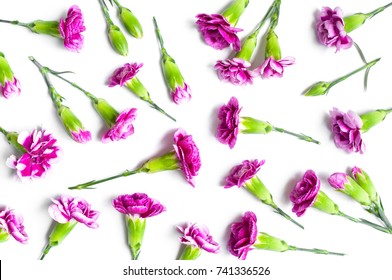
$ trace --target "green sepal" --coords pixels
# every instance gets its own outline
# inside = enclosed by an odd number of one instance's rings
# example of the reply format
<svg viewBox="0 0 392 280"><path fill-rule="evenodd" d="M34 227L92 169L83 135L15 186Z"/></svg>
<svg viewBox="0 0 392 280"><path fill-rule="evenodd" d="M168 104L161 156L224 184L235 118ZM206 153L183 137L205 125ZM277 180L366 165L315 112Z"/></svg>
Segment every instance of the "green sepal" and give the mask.
<svg viewBox="0 0 392 280"><path fill-rule="evenodd" d="M184 79L175 61L171 56L167 54L166 50L162 47L162 64L164 77L167 84L170 89L170 90L174 91L178 86L183 87L184 87Z"/></svg>
<svg viewBox="0 0 392 280"><path fill-rule="evenodd" d="M69 222L65 223L58 223L56 222L55 226L52 231L52 232L49 237L48 245L51 247L59 246L62 242L68 235L76 225L78 223L76 220L72 219Z"/></svg>
<svg viewBox="0 0 392 280"><path fill-rule="evenodd" d="M271 57L275 59L276 61L281 59L281 51L278 39L278 37L274 31L272 30L270 30L267 35L266 39L265 56L266 59Z"/></svg>
<svg viewBox="0 0 392 280"><path fill-rule="evenodd" d="M132 258L133 260L137 260L140 254L144 235L146 224L146 219L142 218L136 218L129 215L125 216L126 221L128 236L128 244L131 252Z"/></svg>
<svg viewBox="0 0 392 280"><path fill-rule="evenodd" d="M365 206L369 206L371 205L371 201L368 193L358 184L357 184L355 180L349 176L347 176L348 183L344 183L344 189L340 189L338 190L342 192L353 198L356 201Z"/></svg>
<svg viewBox="0 0 392 280"><path fill-rule="evenodd" d="M0 228L0 243L5 242L9 239L10 235L9 234L6 230Z"/></svg>
<svg viewBox="0 0 392 280"><path fill-rule="evenodd" d="M258 249L268 250L278 252L284 252L288 250L289 250L289 245L283 240L272 236L264 232L259 232L255 243L253 246Z"/></svg>
<svg viewBox="0 0 392 280"><path fill-rule="evenodd" d="M369 17L369 14L357 13L346 17L344 17L344 29L346 33L348 33L362 26Z"/></svg>
<svg viewBox="0 0 392 280"><path fill-rule="evenodd" d="M179 260L194 260L198 258L201 254L202 250L198 247L190 245L187 245L182 252L180 258L179 256Z"/></svg>
<svg viewBox="0 0 392 280"><path fill-rule="evenodd" d="M134 37L139 39L143 37L143 30L141 25L139 21L133 13L128 8L124 7L120 6L122 7L119 7L119 12L120 18L124 26L129 34Z"/></svg>
<svg viewBox="0 0 392 280"><path fill-rule="evenodd" d="M142 172L147 173L154 173L169 170L176 170L180 168L179 162L175 151L172 151L162 156L153 158L144 163L141 168L140 168Z"/></svg>
<svg viewBox="0 0 392 280"><path fill-rule="evenodd" d="M313 205L313 207L314 207L322 211L332 215L337 215L340 213L338 205L329 198L323 191L319 190L317 197Z"/></svg>
<svg viewBox="0 0 392 280"><path fill-rule="evenodd" d="M32 32L39 34L44 34L52 36L58 38L62 38L62 37L59 30L59 22L57 21L49 21L37 20L27 25Z"/></svg>
<svg viewBox="0 0 392 280"><path fill-rule="evenodd" d="M101 98L98 98L93 101L93 105L96 110L101 117L105 122L105 123L108 127L112 127L116 122L116 120L119 115L119 114L116 109L111 106L106 100Z"/></svg>
<svg viewBox="0 0 392 280"><path fill-rule="evenodd" d="M8 62L3 53L0 52L0 83L4 86L6 81L13 81L14 79L14 75Z"/></svg>
<svg viewBox="0 0 392 280"><path fill-rule="evenodd" d="M249 0L235 0L224 12L223 10L222 16L224 16L231 25L236 26L240 17L245 10L249 3Z"/></svg>
<svg viewBox="0 0 392 280"><path fill-rule="evenodd" d="M108 33L109 39L111 43L112 46L116 52L123 56L127 56L128 54L128 43L123 33L118 26L112 24L109 26Z"/></svg>
<svg viewBox="0 0 392 280"><path fill-rule="evenodd" d="M264 203L271 206L275 208L276 204L274 203L272 195L256 174L255 176L245 182L245 186L244 187L256 197Z"/></svg>
<svg viewBox="0 0 392 280"><path fill-rule="evenodd" d="M241 127L240 133L247 134L265 134L270 133L274 129L272 125L267 122L256 119L249 117L240 117L240 122L243 127L242 129Z"/></svg>
<svg viewBox="0 0 392 280"><path fill-rule="evenodd" d="M372 202L378 203L379 199L379 197L376 189L372 181L369 176L363 169L359 169L360 171L361 172L356 172L356 174L354 177L354 179L359 186L368 193L369 197Z"/></svg>
<svg viewBox="0 0 392 280"><path fill-rule="evenodd" d="M256 34L252 34L246 38L242 44L241 49L236 55L235 57L238 58L242 59L246 61L250 62L252 56L257 44L257 38Z"/></svg>
<svg viewBox="0 0 392 280"><path fill-rule="evenodd" d="M62 105L58 108L58 113L65 127L67 132L72 136L72 132L74 131L78 131L83 128L83 124L81 122L71 110L69 107Z"/></svg>
<svg viewBox="0 0 392 280"><path fill-rule="evenodd" d="M133 78L129 80L126 82L126 86L133 92L141 99L148 102L152 102L150 95L148 91L145 87L137 77L133 77Z"/></svg>
<svg viewBox="0 0 392 280"><path fill-rule="evenodd" d="M361 128L361 132L365 133L366 132L371 128L383 121L386 117L392 110L391 109L387 110L383 110L379 109L380 110L376 110L360 115L360 117L362 120L363 124Z"/></svg>

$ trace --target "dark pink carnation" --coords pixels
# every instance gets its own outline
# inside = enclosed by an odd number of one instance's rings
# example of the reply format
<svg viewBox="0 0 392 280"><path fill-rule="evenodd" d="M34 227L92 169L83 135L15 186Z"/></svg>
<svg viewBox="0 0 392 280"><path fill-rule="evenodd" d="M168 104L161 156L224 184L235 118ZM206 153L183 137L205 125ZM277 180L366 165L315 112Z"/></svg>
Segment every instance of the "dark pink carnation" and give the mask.
<svg viewBox="0 0 392 280"><path fill-rule="evenodd" d="M238 127L240 122L239 118L239 114L242 108L239 107L238 101L236 97L232 97L229 101L227 105L223 105L219 110L218 117L220 122L217 129L217 137L219 141L224 144L228 144L231 149L235 146L239 129Z"/></svg>
<svg viewBox="0 0 392 280"><path fill-rule="evenodd" d="M247 256L247 253L251 250L253 245L256 241L258 233L257 224L257 217L253 212L249 211L243 215L240 222L236 222L231 225L230 230L230 236L228 244L228 248L231 254L237 257L242 260L245 260Z"/></svg>
<svg viewBox="0 0 392 280"><path fill-rule="evenodd" d="M234 59L218 60L214 67L217 71L219 79L224 81L229 82L235 85L244 85L253 83L253 78L258 75L254 72L248 69L251 66L249 62L239 58L232 58Z"/></svg>
<svg viewBox="0 0 392 280"><path fill-rule="evenodd" d="M131 63L133 64L126 63L124 66L117 68L112 75L109 80L109 82L108 86L111 87L118 85L122 86L128 81L135 77L139 70L143 65L142 63L139 64L135 63Z"/></svg>
<svg viewBox="0 0 392 280"><path fill-rule="evenodd" d="M28 178L30 179L43 177L51 167L52 163L58 160L60 149L57 145L56 147L57 141L52 135L43 130L33 130L30 134L27 132L21 132L18 137L18 143L22 145L26 151L19 159L13 155L8 158L7 165L12 168L16 169L17 175L21 178Z"/></svg>
<svg viewBox="0 0 392 280"><path fill-rule="evenodd" d="M259 72L260 76L263 78L279 77L280 78L283 76L284 68L285 67L289 66L294 64L295 60L293 57L288 57L278 60L276 60L272 57L268 57L262 64L262 65L257 68L256 71Z"/></svg>
<svg viewBox="0 0 392 280"><path fill-rule="evenodd" d="M5 79L4 87L0 81L0 91L3 95L7 99L14 96L19 96L21 92L20 84L19 80L14 77L13 80L14 81L6 80Z"/></svg>
<svg viewBox="0 0 392 280"><path fill-rule="evenodd" d="M69 50L74 51L78 51L82 49L84 41L84 37L80 33L86 30L84 25L84 21L82 13L80 9L77 5L74 5L69 8L67 16L65 20L61 17L59 24L59 29L60 33L64 40L64 46Z"/></svg>
<svg viewBox="0 0 392 280"><path fill-rule="evenodd" d="M317 16L316 26L317 30L317 35L320 42L322 44L329 47L335 47L337 52L341 49L347 49L351 47L353 43L352 39L346 34L344 27L344 22L342 10L338 7L333 10L328 7L323 7Z"/></svg>
<svg viewBox="0 0 392 280"><path fill-rule="evenodd" d="M194 187L194 182L193 177L197 175L199 170L201 166L201 162L198 148L194 142L191 135L187 135L183 129L177 129L174 135L174 148L179 161L181 165L181 168L185 176L187 181Z"/></svg>
<svg viewBox="0 0 392 280"><path fill-rule="evenodd" d="M205 250L210 253L218 253L220 249L219 245L213 238L209 233L209 229L205 226L194 223L188 223L184 226L178 226L177 229L179 232L183 234L180 238L180 242L184 244L197 247Z"/></svg>
<svg viewBox="0 0 392 280"><path fill-rule="evenodd" d="M242 163L232 168L231 172L230 173L226 179L226 183L225 188L229 188L235 186L242 187L245 183L245 182L251 179L256 175L260 168L265 162L265 160L260 161L256 160L248 161L250 160L244 160Z"/></svg>
<svg viewBox="0 0 392 280"><path fill-rule="evenodd" d="M158 201L149 197L143 193L135 193L131 195L127 194L118 196L116 199L113 199L112 204L115 209L121 213L128 215L134 216L135 217L146 218L158 215L167 209Z"/></svg>
<svg viewBox="0 0 392 280"><path fill-rule="evenodd" d="M191 100L191 90L189 86L188 86L185 82L183 87L179 86L176 87L174 91L171 92L171 94L173 101L177 104L185 103Z"/></svg>
<svg viewBox="0 0 392 280"><path fill-rule="evenodd" d="M126 139L126 138L134 133L134 129L133 122L136 118L136 113L137 109L134 108L130 108L125 110L119 114L114 125L103 135L102 140L105 143L111 140L112 141L117 141L122 139Z"/></svg>
<svg viewBox="0 0 392 280"><path fill-rule="evenodd" d="M352 111L345 113L335 108L330 112L331 124L331 128L333 135L334 141L337 147L341 148L348 152L358 152L362 154L365 150L365 145L363 142L361 135L361 130L363 123L359 115Z"/></svg>
<svg viewBox="0 0 392 280"><path fill-rule="evenodd" d="M11 235L19 242L23 244L25 244L28 240L28 236L25 231L24 228L23 221L23 217L20 215L16 213L11 209L7 208L1 211L0 212L0 231L4 231Z"/></svg>
<svg viewBox="0 0 392 280"><path fill-rule="evenodd" d="M298 217L302 216L309 207L313 205L317 198L318 193L320 188L320 181L319 179L313 170L307 170L303 176L300 181L298 181L294 188L291 192L290 197L291 202L295 205L293 206L292 210Z"/></svg>
<svg viewBox="0 0 392 280"><path fill-rule="evenodd" d="M241 43L236 33L242 31L242 29L232 27L225 17L220 14L210 14L212 15L204 14L196 14L198 28L202 35L206 43L214 48L219 50L223 49L227 47L231 44L234 50L238 52L241 48Z"/></svg>
<svg viewBox="0 0 392 280"><path fill-rule="evenodd" d="M52 199L53 203L54 204L50 205L48 211L50 216L57 222L63 224L68 222L72 219L76 220L77 222L82 223L91 228L97 228L99 224L95 223L99 215L99 211L92 210L90 204L82 198L74 198L70 196L66 195L61 195L59 199Z"/></svg>

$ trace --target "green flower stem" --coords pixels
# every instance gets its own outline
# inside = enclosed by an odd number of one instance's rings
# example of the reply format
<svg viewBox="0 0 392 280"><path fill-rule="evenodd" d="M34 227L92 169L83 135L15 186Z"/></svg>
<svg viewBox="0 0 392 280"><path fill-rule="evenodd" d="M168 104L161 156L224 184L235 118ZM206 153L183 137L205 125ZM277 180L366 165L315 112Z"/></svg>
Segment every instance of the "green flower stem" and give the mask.
<svg viewBox="0 0 392 280"><path fill-rule="evenodd" d="M162 36L155 17L153 17L153 21L155 29L156 34L159 41L160 47L163 53L164 51L165 53L164 42Z"/></svg>
<svg viewBox="0 0 392 280"><path fill-rule="evenodd" d="M175 118L171 116L167 113L161 108L151 100L150 101L146 101L150 104L150 106L161 113L165 115L175 122L176 122L176 119Z"/></svg>
<svg viewBox="0 0 392 280"><path fill-rule="evenodd" d="M378 203L374 202L372 204L368 211L369 212L373 214L381 220L389 230L391 234L392 232L392 226L390 222L386 216L382 205L381 199L380 198Z"/></svg>
<svg viewBox="0 0 392 280"><path fill-rule="evenodd" d="M25 27L31 29L30 25L27 23L23 23L17 20L10 21L8 20L4 20L0 19L0 22L4 23L8 23L11 24Z"/></svg>
<svg viewBox="0 0 392 280"><path fill-rule="evenodd" d="M283 133L294 136L301 140L308 141L306 142L311 142L316 144L320 144L320 142L316 140L309 136L305 135L301 133L302 134L293 133L295 132L288 131L282 128L274 127L273 126L273 131L274 131L278 132Z"/></svg>
<svg viewBox="0 0 392 280"><path fill-rule="evenodd" d="M110 0L111 3L114 2L118 8L122 8L123 6L116 0Z"/></svg>
<svg viewBox="0 0 392 280"><path fill-rule="evenodd" d="M187 245L182 252L180 258L179 256L179 260L194 260L198 258L201 254L201 249L198 247L190 245Z"/></svg>
<svg viewBox="0 0 392 280"><path fill-rule="evenodd" d="M108 26L114 25L114 24L110 17L108 9L105 2L103 1L105 0L98 0L100 4Z"/></svg>
<svg viewBox="0 0 392 280"><path fill-rule="evenodd" d="M56 90L52 84L48 75L48 74L50 71L50 69L41 65L34 57L30 56L29 55L29 59L37 66L41 73L46 83L49 90L50 95L57 108L59 108L62 106L62 102L64 99Z"/></svg>
<svg viewBox="0 0 392 280"><path fill-rule="evenodd" d="M273 4L272 5L274 9L273 8L273 13L272 13L270 21L269 32L272 32L276 27L278 23L279 18L280 8L281 0L275 0Z"/></svg>
<svg viewBox="0 0 392 280"><path fill-rule="evenodd" d="M276 206L272 208L276 211L274 212L282 216L296 225L301 228L304 229L304 227L296 221L294 220L287 214L281 209L277 206Z"/></svg>
<svg viewBox="0 0 392 280"><path fill-rule="evenodd" d="M332 252L326 250L314 248L315 249L310 249L293 246L289 245L289 246L288 250L297 251L311 252L314 253L318 254L331 255L343 256L346 254L342 253Z"/></svg>
<svg viewBox="0 0 392 280"><path fill-rule="evenodd" d="M109 177L103 179L95 180L94 180L80 184L67 188L70 189L75 189L79 190L86 189L93 189L95 188L91 188L91 186L116 179L122 177L126 177L135 174L139 173L144 172L142 168L139 168L132 171L126 170L123 172L119 174Z"/></svg>
<svg viewBox="0 0 392 280"><path fill-rule="evenodd" d="M1 127L0 126L0 131L3 135L7 137L7 136L9 133L9 132Z"/></svg>
<svg viewBox="0 0 392 280"><path fill-rule="evenodd" d="M369 19L373 17L384 10L390 6L392 6L392 2L384 6L378 8L373 11L366 14L366 17L367 15Z"/></svg>
<svg viewBox="0 0 392 280"><path fill-rule="evenodd" d="M349 77L363 70L368 69L369 69L377 63L381 58L378 58L374 60L353 71L346 75L335 80L329 83L328 90L335 85L340 82L345 80Z"/></svg>
<svg viewBox="0 0 392 280"><path fill-rule="evenodd" d="M373 223L364 219L360 219L352 217L340 211L337 214L337 215L345 218L356 223L360 223L371 227L377 230L387 233L392 233L388 228L385 228L379 225Z"/></svg>
<svg viewBox="0 0 392 280"><path fill-rule="evenodd" d="M39 259L39 260L43 260L45 257L49 252L52 247L53 246L51 246L48 244L47 243L42 254L40 258Z"/></svg>
<svg viewBox="0 0 392 280"><path fill-rule="evenodd" d="M54 71L48 68L49 72L60 79L66 82L75 88L79 90L85 94L92 102L97 102L97 97L92 94L84 89L80 87L80 86L73 82L72 82L65 78L60 75L60 73Z"/></svg>

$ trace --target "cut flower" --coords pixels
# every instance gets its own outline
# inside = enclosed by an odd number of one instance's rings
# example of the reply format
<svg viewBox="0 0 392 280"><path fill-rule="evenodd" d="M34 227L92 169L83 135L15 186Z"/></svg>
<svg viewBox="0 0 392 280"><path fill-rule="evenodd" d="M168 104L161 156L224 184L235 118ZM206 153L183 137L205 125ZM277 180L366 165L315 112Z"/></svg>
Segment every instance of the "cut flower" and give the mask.
<svg viewBox="0 0 392 280"><path fill-rule="evenodd" d="M26 244L28 240L28 236L24 228L23 221L23 217L12 209L8 207L3 208L5 209L0 210L0 243L8 240L11 235L14 239L23 244Z"/></svg>

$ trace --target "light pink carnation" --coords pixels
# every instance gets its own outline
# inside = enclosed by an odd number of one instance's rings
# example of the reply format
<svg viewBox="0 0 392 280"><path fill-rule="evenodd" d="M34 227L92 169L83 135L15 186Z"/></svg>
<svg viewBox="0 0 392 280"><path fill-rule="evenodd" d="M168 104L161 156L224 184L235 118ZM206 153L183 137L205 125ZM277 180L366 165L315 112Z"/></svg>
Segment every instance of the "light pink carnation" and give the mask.
<svg viewBox="0 0 392 280"><path fill-rule="evenodd" d="M262 65L257 68L256 71L259 72L260 76L263 78L279 77L280 79L283 75L284 69L284 67L286 67L294 64L295 60L296 59L292 57L288 57L278 60L276 60L272 57L268 57L262 64Z"/></svg>
<svg viewBox="0 0 392 280"><path fill-rule="evenodd" d="M219 79L224 81L229 82L235 85L244 85L253 83L253 78L257 76L256 73L248 69L251 66L249 62L239 58L232 58L234 59L218 60L214 67L217 71Z"/></svg>
<svg viewBox="0 0 392 280"><path fill-rule="evenodd" d="M213 240L213 237L209 234L209 230L206 226L195 223L188 223L184 226L178 226L177 229L179 232L183 234L180 238L180 242L186 245L194 246L205 250L210 253L218 253L220 249L219 244Z"/></svg>
<svg viewBox="0 0 392 280"><path fill-rule="evenodd" d="M136 118L136 113L137 109L133 108L130 108L125 110L119 114L114 125L106 132L102 138L102 142L106 143L110 141L117 141L122 139L126 139L126 138L134 133L134 129L133 122Z"/></svg>
<svg viewBox="0 0 392 280"><path fill-rule="evenodd" d="M14 96L19 96L21 92L20 84L19 80L14 77L13 80L13 81L6 80L4 86L0 83L0 91L3 95L7 99Z"/></svg>
<svg viewBox="0 0 392 280"><path fill-rule="evenodd" d="M139 70L143 65L142 63L139 64L135 63L131 63L133 64L125 63L124 66L117 68L112 75L109 80L109 87L112 87L118 85L122 86L128 81L135 77Z"/></svg>
<svg viewBox="0 0 392 280"><path fill-rule="evenodd" d="M25 231L24 228L23 221L23 217L7 207L7 208L1 211L0 212L0 232L3 231L7 232L7 233L12 235L17 241L23 244L25 244L28 240L28 236Z"/></svg>

